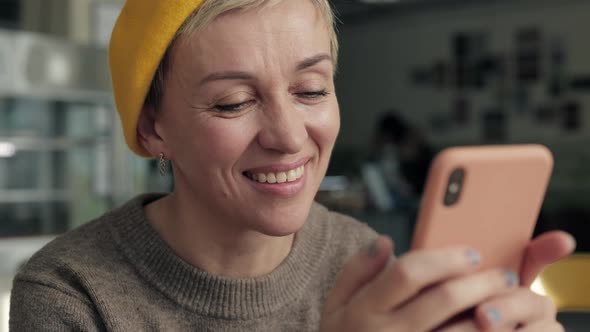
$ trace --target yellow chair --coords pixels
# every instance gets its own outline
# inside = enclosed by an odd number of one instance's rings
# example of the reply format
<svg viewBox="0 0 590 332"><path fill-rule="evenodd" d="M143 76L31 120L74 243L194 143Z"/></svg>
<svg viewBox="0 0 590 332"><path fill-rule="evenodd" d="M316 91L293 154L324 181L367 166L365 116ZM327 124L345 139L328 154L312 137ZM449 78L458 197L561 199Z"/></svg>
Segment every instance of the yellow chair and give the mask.
<svg viewBox="0 0 590 332"><path fill-rule="evenodd" d="M540 276L541 283L546 293L556 304L558 311L562 312L571 311L585 311L590 312L590 254L575 254L563 260L549 266L544 270Z"/></svg>

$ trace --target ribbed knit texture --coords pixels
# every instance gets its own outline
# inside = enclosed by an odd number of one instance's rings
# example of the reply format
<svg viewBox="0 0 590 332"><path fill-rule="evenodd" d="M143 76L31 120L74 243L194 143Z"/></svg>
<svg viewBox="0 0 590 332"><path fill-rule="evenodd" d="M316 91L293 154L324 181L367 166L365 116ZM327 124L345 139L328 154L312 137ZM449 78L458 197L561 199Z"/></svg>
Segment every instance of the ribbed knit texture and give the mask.
<svg viewBox="0 0 590 332"><path fill-rule="evenodd" d="M187 263L177 256L148 223L143 209L143 205L161 196L152 194L140 196L121 207L79 228L59 237L36 254L18 274L15 278L11 301L10 322L11 331L61 331L65 330L110 331L317 331L324 301L346 259L378 236L365 225L345 216L331 212L316 203L312 207L308 220L297 234L290 255L271 273L260 278L238 279L213 275Z"/></svg>

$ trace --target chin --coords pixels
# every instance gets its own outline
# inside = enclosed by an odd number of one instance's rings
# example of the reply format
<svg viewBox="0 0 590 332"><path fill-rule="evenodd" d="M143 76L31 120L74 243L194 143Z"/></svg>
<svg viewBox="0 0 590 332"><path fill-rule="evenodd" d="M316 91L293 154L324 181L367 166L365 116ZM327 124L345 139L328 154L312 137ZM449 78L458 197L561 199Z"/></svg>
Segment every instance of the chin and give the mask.
<svg viewBox="0 0 590 332"><path fill-rule="evenodd" d="M310 209L308 205L306 208L288 209L285 212L283 209L263 212L264 214L260 216L251 224L254 229L263 234L270 236L278 237L287 236L295 233L301 229L307 220Z"/></svg>

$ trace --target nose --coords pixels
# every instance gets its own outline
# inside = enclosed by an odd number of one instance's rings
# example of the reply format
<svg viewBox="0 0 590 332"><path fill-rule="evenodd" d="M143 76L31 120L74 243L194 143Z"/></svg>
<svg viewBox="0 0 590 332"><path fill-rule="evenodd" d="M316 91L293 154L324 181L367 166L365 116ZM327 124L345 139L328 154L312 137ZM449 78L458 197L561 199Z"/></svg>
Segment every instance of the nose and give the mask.
<svg viewBox="0 0 590 332"><path fill-rule="evenodd" d="M296 109L288 100L284 101L276 101L267 105L262 113L264 118L262 121L262 126L258 136L259 143L263 148L287 154L294 154L301 151L308 136L305 120L305 110Z"/></svg>

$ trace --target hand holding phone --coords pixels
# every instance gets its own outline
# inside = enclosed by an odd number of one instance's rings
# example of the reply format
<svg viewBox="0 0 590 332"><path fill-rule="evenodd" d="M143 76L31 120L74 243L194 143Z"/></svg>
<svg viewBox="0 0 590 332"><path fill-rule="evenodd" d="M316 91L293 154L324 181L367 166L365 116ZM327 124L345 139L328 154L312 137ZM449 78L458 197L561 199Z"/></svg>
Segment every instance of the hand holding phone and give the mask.
<svg viewBox="0 0 590 332"><path fill-rule="evenodd" d="M524 251L530 240L536 223L553 167L552 153L546 147L539 145L508 145L499 146L456 147L444 150L434 159L429 173L412 244L412 249L439 248L459 245L472 247L480 252L482 257L481 269L493 268L505 268L520 272Z"/></svg>

